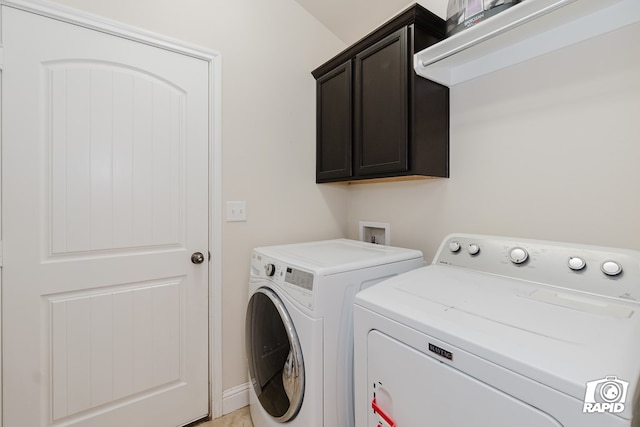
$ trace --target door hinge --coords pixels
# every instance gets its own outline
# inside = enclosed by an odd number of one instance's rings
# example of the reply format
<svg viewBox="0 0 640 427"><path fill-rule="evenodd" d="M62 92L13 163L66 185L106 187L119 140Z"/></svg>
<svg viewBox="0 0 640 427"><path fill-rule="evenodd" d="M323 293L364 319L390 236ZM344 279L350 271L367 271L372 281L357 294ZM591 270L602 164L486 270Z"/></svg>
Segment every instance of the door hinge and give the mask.
<svg viewBox="0 0 640 427"><path fill-rule="evenodd" d="M0 240L0 267L4 266L3 265L3 242L4 241Z"/></svg>
<svg viewBox="0 0 640 427"><path fill-rule="evenodd" d="M3 46L0 46L0 70L2 70L4 66L4 50Z"/></svg>

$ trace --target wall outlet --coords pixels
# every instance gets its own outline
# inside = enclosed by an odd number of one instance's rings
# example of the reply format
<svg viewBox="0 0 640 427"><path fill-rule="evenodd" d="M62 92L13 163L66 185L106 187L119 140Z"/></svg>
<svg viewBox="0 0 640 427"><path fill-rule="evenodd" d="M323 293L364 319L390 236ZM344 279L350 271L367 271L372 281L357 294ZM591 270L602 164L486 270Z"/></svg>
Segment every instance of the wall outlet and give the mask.
<svg viewBox="0 0 640 427"><path fill-rule="evenodd" d="M390 234L390 223L363 221L359 221L359 240L372 243L384 245L391 245Z"/></svg>
<svg viewBox="0 0 640 427"><path fill-rule="evenodd" d="M246 201L227 201L227 206L226 204L227 210L226 221L229 222L242 221L246 221L247 219L246 205Z"/></svg>

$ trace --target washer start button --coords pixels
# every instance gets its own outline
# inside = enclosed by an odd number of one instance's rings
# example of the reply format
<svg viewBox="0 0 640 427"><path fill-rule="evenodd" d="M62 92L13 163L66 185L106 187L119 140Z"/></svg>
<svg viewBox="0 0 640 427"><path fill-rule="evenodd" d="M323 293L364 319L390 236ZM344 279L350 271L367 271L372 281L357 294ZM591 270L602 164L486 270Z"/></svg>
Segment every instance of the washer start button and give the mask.
<svg viewBox="0 0 640 427"><path fill-rule="evenodd" d="M602 272L607 275L610 276L615 276L619 275L622 271L622 267L618 262L609 260L602 263L601 268Z"/></svg>
<svg viewBox="0 0 640 427"><path fill-rule="evenodd" d="M512 248L509 254L510 260L515 264L521 264L525 262L528 258L528 253L524 248L518 247Z"/></svg>

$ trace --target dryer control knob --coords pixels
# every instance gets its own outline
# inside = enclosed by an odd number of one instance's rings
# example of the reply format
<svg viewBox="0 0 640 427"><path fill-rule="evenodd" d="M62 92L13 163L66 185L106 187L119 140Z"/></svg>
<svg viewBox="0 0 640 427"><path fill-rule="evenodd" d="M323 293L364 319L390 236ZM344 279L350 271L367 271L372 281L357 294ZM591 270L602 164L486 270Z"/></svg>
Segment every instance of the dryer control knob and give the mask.
<svg viewBox="0 0 640 427"><path fill-rule="evenodd" d="M622 266L618 263L614 261L609 260L602 263L601 268L602 272L607 275L610 276L615 276L619 275L622 271Z"/></svg>
<svg viewBox="0 0 640 427"><path fill-rule="evenodd" d="M269 263L264 266L266 276L269 277L274 276L276 269L275 265L271 263Z"/></svg>
<svg viewBox="0 0 640 427"><path fill-rule="evenodd" d="M570 257L568 261L568 265L571 270L578 271L584 269L586 266L586 262L583 258L577 257Z"/></svg>
<svg viewBox="0 0 640 427"><path fill-rule="evenodd" d="M476 255L480 252L480 248L478 244L473 243L468 246L468 253L471 255Z"/></svg>
<svg viewBox="0 0 640 427"><path fill-rule="evenodd" d="M528 253L524 248L518 247L512 248L509 254L510 260L515 264L521 264L525 262L528 258Z"/></svg>
<svg viewBox="0 0 640 427"><path fill-rule="evenodd" d="M459 251L461 247L460 243L457 241L453 241L449 243L449 248L451 252L455 252L454 253Z"/></svg>

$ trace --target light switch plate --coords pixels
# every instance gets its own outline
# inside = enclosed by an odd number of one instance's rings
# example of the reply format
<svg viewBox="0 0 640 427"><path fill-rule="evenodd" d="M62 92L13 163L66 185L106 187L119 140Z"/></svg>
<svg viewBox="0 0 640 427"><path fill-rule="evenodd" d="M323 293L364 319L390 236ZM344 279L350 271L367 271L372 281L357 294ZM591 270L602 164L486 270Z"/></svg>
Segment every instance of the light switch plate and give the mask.
<svg viewBox="0 0 640 427"><path fill-rule="evenodd" d="M227 222L242 221L246 221L247 219L246 205L246 201L227 201L227 211L226 220Z"/></svg>

